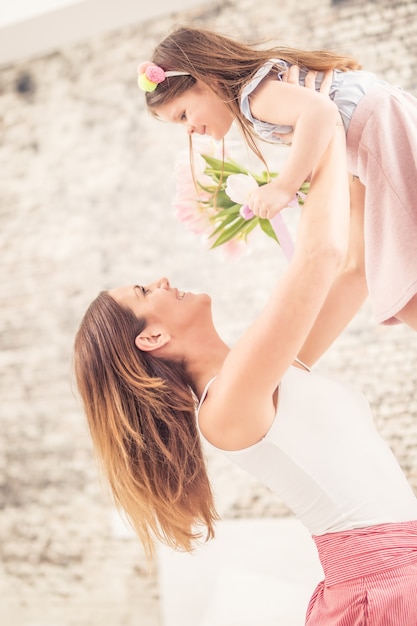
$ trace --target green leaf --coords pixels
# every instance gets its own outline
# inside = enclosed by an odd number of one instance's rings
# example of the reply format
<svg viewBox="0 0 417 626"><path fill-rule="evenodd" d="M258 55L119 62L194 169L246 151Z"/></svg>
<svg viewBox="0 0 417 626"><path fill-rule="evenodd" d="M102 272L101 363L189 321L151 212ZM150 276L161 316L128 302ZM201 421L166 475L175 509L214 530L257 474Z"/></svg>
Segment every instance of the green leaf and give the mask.
<svg viewBox="0 0 417 626"><path fill-rule="evenodd" d="M255 174L251 173L251 176L255 179L259 186L261 186L269 183L272 179L276 178L279 174L275 172L270 172L264 171L260 174Z"/></svg>
<svg viewBox="0 0 417 626"><path fill-rule="evenodd" d="M220 171L218 171L210 168L206 168L204 172L207 176L211 177L216 184L217 187L220 183L221 180L223 185L225 178Z"/></svg>
<svg viewBox="0 0 417 626"><path fill-rule="evenodd" d="M226 215L235 215L239 214L241 206L238 204L233 204L229 207L225 207L218 211L215 216L217 218L215 219L220 218Z"/></svg>
<svg viewBox="0 0 417 626"><path fill-rule="evenodd" d="M219 189L218 193L212 195L211 204L214 207L219 207L226 208L231 207L235 205L235 202L232 200L230 198L222 189Z"/></svg>
<svg viewBox="0 0 417 626"><path fill-rule="evenodd" d="M261 228L267 235L273 239L279 244L279 241L273 228L269 220L267 219L259 218L259 223Z"/></svg>
<svg viewBox="0 0 417 626"><path fill-rule="evenodd" d="M246 220L247 226L244 230L246 239L247 235L259 225L259 217L256 216L248 220ZM242 231L243 233L243 228Z"/></svg>
<svg viewBox="0 0 417 626"><path fill-rule="evenodd" d="M210 175L210 169L215 173L219 175L223 172L225 174L239 173L248 174L248 170L245 168L235 163L230 160L226 160L223 162L220 160L205 154L200 155L203 157L209 167L208 170L206 167L206 173Z"/></svg>
<svg viewBox="0 0 417 626"><path fill-rule="evenodd" d="M204 192L209 193L214 196L215 192L218 187L217 185L213 185L207 186L203 185L200 181L197 181L197 184L201 190L206 191Z"/></svg>
<svg viewBox="0 0 417 626"><path fill-rule="evenodd" d="M209 238L215 236L219 233L226 230L234 223L238 216L237 214L230 214L232 215L228 215L224 216L220 223L218 223L214 230L210 233Z"/></svg>
<svg viewBox="0 0 417 626"><path fill-rule="evenodd" d="M211 246L211 248L217 247L225 243L235 237L238 233L242 231L244 226L245 226L246 222L242 217L239 217L227 227ZM209 237L214 235L214 234Z"/></svg>

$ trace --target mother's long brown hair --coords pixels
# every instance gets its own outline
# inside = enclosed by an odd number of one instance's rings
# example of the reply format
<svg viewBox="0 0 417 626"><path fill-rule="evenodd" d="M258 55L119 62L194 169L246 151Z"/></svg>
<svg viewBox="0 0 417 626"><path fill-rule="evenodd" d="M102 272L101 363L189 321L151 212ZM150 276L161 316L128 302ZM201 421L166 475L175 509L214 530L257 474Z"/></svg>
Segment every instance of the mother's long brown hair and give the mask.
<svg viewBox="0 0 417 626"><path fill-rule="evenodd" d="M85 410L94 446L110 485L116 504L126 512L129 520L141 539L149 556L153 555L153 539L158 538L173 547L190 551L194 541L202 538L201 524L205 526L207 539L214 535L213 523L217 518L195 419L195 397L183 364L156 357L150 353L141 352L135 345L135 338L146 325L146 321L136 317L132 311L121 306L106 292L102 292L91 304L84 316L76 336L74 350L75 377Z"/></svg>
<svg viewBox="0 0 417 626"><path fill-rule="evenodd" d="M153 92L146 92L146 100L149 110L157 115L157 108L169 102L189 89L198 80L212 88L230 110L239 126L247 143L259 158L264 159L256 143L256 136L251 124L240 111L239 99L242 89L253 77L257 71L264 63L273 58L285 61L291 65L297 65L308 70L323 71L337 69L344 71L360 68L359 62L352 57L327 50L318 50L308 51L287 47L272 47L260 49L258 45L241 42L211 30L194 26L182 26L177 28L160 42L154 50L152 61L166 71L171 70L189 72L190 76L167 77Z"/></svg>

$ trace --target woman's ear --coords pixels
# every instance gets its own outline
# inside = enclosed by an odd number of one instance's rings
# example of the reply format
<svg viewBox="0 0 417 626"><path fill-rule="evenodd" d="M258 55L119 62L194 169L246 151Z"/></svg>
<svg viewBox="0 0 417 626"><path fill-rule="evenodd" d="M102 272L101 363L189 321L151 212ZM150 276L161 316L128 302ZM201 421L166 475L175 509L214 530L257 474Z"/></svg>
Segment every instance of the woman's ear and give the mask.
<svg viewBox="0 0 417 626"><path fill-rule="evenodd" d="M145 352L148 352L156 350L164 346L169 342L171 338L169 334L160 330L151 327L147 327L140 334L136 336L135 340L135 344L137 348Z"/></svg>

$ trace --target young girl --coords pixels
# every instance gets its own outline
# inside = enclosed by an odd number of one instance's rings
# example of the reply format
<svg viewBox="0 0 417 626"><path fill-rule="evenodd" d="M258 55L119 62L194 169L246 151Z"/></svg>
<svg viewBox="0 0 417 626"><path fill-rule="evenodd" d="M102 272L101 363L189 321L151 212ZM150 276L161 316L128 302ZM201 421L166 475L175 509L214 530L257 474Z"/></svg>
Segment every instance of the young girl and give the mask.
<svg viewBox="0 0 417 626"><path fill-rule="evenodd" d="M355 59L325 51L309 52L286 48L258 49L204 29L193 27L177 28L157 46L150 63L140 65L139 85L145 90L148 107L155 116L173 122L184 123L189 133L211 134L216 140L224 137L235 119L249 146L262 158L255 137L274 142L291 142L291 150L278 178L257 190L251 198L250 209L260 217L271 218L288 203L320 158L337 124L343 124L347 134L348 170L366 186L365 194L355 190L354 195L364 198L365 263L367 283L377 323L404 321L417 331L417 203L415 191L417 175L417 98L380 80L372 73L359 70ZM317 71L316 88L318 92L326 70L333 70L328 99L313 90L301 89L309 69ZM294 65L301 66L299 85L284 80L286 72Z"/></svg>
<svg viewBox="0 0 417 626"><path fill-rule="evenodd" d="M311 366L322 346L321 325L316 323L346 250L346 235L349 210L344 130L337 128L312 175L311 189L301 214L294 255L284 274L279 278L264 309L230 350L214 328L209 295L180 292L164 277L146 286L132 285L101 293L86 311L75 341L75 372L93 440L118 505L125 510L149 553L155 537L176 548L190 550L203 533L212 538L217 518L200 442L205 440L257 478L283 499L312 533L325 573L325 581L317 587L307 611L307 626L336 626L397 624L415 626L417 622L417 500L388 447L376 432L366 399L354 389L311 372L297 357Z"/></svg>

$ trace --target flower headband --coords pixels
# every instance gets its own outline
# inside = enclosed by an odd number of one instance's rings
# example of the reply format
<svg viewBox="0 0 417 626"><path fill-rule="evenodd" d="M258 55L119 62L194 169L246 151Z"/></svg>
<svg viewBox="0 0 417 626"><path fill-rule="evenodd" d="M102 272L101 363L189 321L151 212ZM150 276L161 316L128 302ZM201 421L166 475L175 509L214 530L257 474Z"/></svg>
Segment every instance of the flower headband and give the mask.
<svg viewBox="0 0 417 626"><path fill-rule="evenodd" d="M139 65L138 70L138 85L140 89L146 92L151 92L155 90L159 83L163 82L167 77L191 75L189 72L177 71L164 71L162 68L151 62L147 61Z"/></svg>

